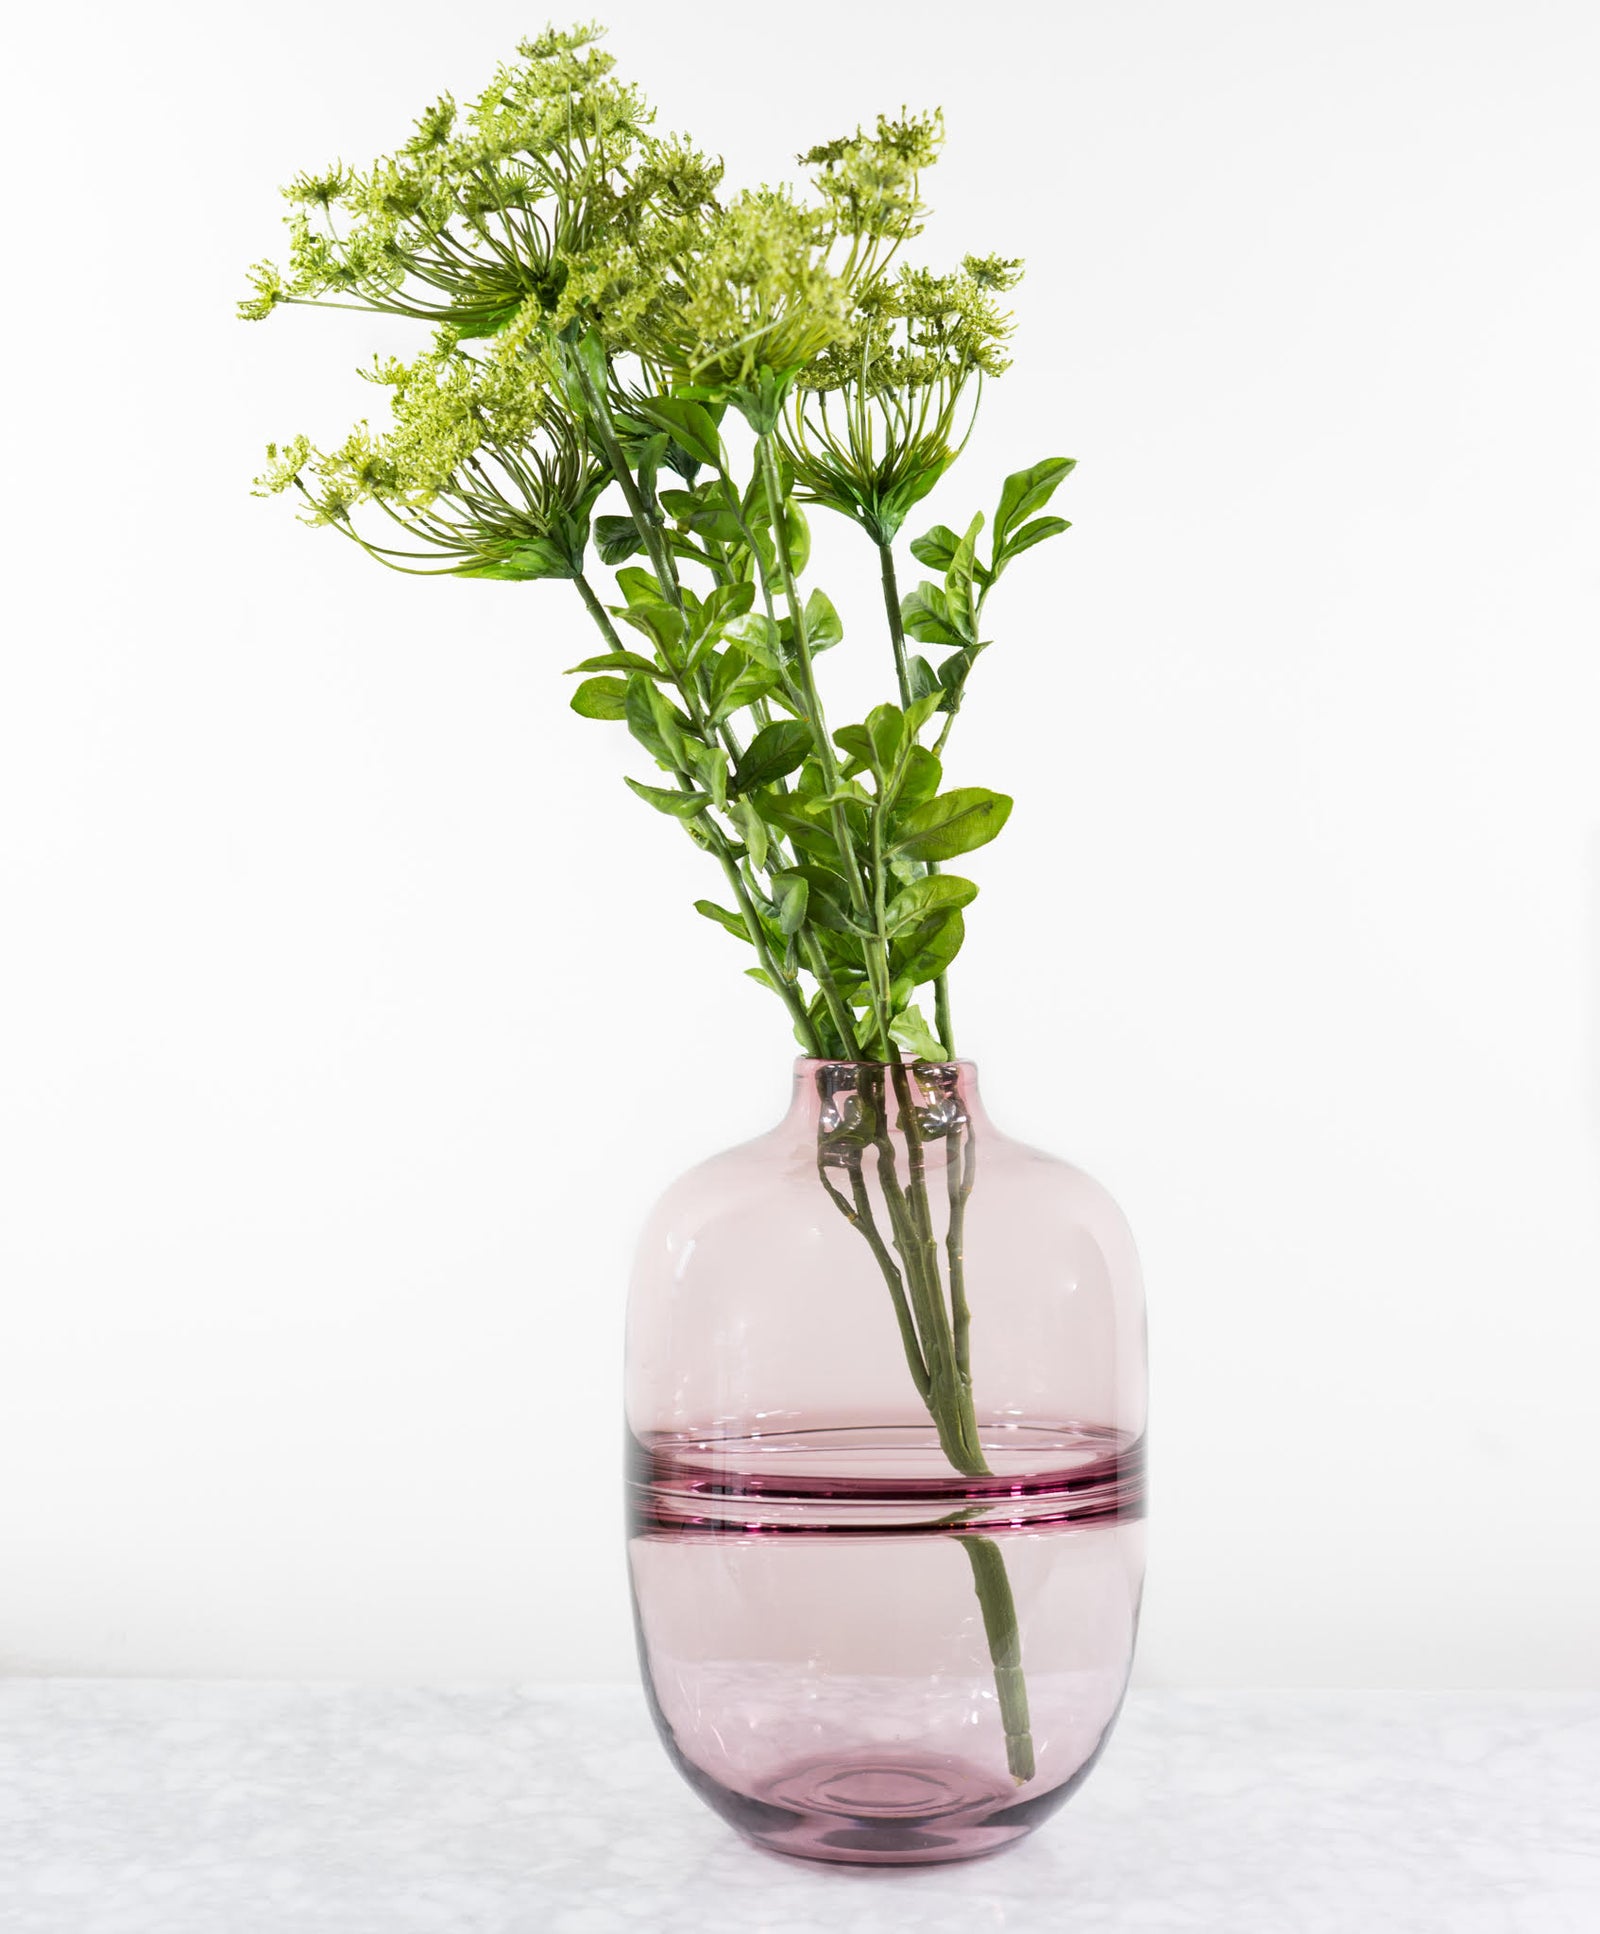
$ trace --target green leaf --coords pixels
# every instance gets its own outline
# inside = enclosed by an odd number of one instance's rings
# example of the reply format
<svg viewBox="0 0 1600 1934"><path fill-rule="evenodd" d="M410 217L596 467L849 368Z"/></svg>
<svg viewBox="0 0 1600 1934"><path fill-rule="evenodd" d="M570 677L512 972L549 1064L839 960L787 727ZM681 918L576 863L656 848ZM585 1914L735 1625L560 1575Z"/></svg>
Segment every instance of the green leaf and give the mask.
<svg viewBox="0 0 1600 1934"><path fill-rule="evenodd" d="M548 538L537 538L513 551L508 560L510 567L528 580L548 577L569 577L574 574L571 561L561 547Z"/></svg>
<svg viewBox="0 0 1600 1934"><path fill-rule="evenodd" d="M730 933L750 945L750 935L741 917L711 901L703 899L693 902L696 911L725 928Z"/></svg>
<svg viewBox="0 0 1600 1934"><path fill-rule="evenodd" d="M987 844L1000 832L1009 816L1013 803L1010 797L981 788L971 787L952 790L898 815L894 823L894 837L890 850L920 860L944 861Z"/></svg>
<svg viewBox="0 0 1600 1934"><path fill-rule="evenodd" d="M572 562L562 547L547 539L536 539L520 546L504 558L460 568L452 574L466 578L519 582L551 578L572 578L575 574Z"/></svg>
<svg viewBox="0 0 1600 1934"><path fill-rule="evenodd" d="M810 534L808 521L793 498L788 498L784 506L790 570L798 578L804 571L810 555Z"/></svg>
<svg viewBox="0 0 1600 1934"><path fill-rule="evenodd" d="M659 494L662 507L676 522L686 524L695 535L721 544L738 546L744 542L737 516L729 510L723 498L720 479L692 491L666 489Z"/></svg>
<svg viewBox="0 0 1600 1934"><path fill-rule="evenodd" d="M951 874L928 875L911 883L896 894L886 911L886 931L892 938L940 911L963 908L975 898L978 890L973 882Z"/></svg>
<svg viewBox="0 0 1600 1934"><path fill-rule="evenodd" d="M840 728L831 735L835 744L845 754L854 768L870 768L874 761L875 749L871 734L865 724L853 724Z"/></svg>
<svg viewBox="0 0 1600 1934"><path fill-rule="evenodd" d="M655 494L658 468L661 462L668 460L670 439L663 433L630 442L624 438L624 447L633 460L638 488L641 496L647 501Z"/></svg>
<svg viewBox="0 0 1600 1934"><path fill-rule="evenodd" d="M1036 518L1008 536L1002 555L997 561L997 570L1024 551L1052 536L1063 533L1071 528L1069 521L1055 516Z"/></svg>
<svg viewBox="0 0 1600 1934"><path fill-rule="evenodd" d="M749 613L755 597L754 583L742 583L719 585L711 590L705 600L703 618L706 625L723 628Z"/></svg>
<svg viewBox="0 0 1600 1934"><path fill-rule="evenodd" d="M892 543L909 511L932 490L955 460L956 451L946 451L896 479L880 497L876 517L871 520L869 532L877 542Z"/></svg>
<svg viewBox="0 0 1600 1934"><path fill-rule="evenodd" d="M842 641L844 634L843 627L835 608L824 592L816 588L810 593L804 608L804 621L807 640L812 651L823 650Z"/></svg>
<svg viewBox="0 0 1600 1934"><path fill-rule="evenodd" d="M749 799L737 798L730 804L729 811L748 850L751 863L758 871L765 869L769 845L768 832L761 813Z"/></svg>
<svg viewBox="0 0 1600 1934"><path fill-rule="evenodd" d="M797 853L805 855L808 861L824 866L837 855L830 834L818 826L795 797L765 792L759 795L760 816L785 836ZM813 892L813 918L817 917L818 900Z"/></svg>
<svg viewBox="0 0 1600 1934"><path fill-rule="evenodd" d="M678 611L665 603L644 602L622 608L613 608L613 614L649 639L669 663L682 661L683 621Z"/></svg>
<svg viewBox="0 0 1600 1934"><path fill-rule="evenodd" d="M1025 470L1013 473L1005 479L994 523L994 545L997 553L1004 549L1012 528L1044 508L1056 489L1075 466L1075 459L1047 459Z"/></svg>
<svg viewBox="0 0 1600 1934"><path fill-rule="evenodd" d="M952 908L937 913L916 927L905 937L890 946L890 969L895 983L904 984L907 989L936 979L945 972L959 951L964 939L964 919L959 909Z"/></svg>
<svg viewBox="0 0 1600 1934"><path fill-rule="evenodd" d="M659 678L665 675L657 664L636 654L625 651L619 651L591 657L568 669L568 674L616 670L636 671L652 677Z"/></svg>
<svg viewBox="0 0 1600 1934"><path fill-rule="evenodd" d="M570 701L571 709L579 715L595 719L618 721L625 718L628 688L626 682L617 678L595 677L587 680L576 689Z"/></svg>
<svg viewBox="0 0 1600 1934"><path fill-rule="evenodd" d="M932 1032L918 1007L910 1005L890 1021L889 1030L892 1039L911 1050L918 1060L926 1062L943 1062L949 1059L948 1051Z"/></svg>
<svg viewBox="0 0 1600 1934"><path fill-rule="evenodd" d="M635 794L662 813L685 820L698 816L711 802L708 794L696 791L678 792L644 784L626 776L625 782Z"/></svg>
<svg viewBox="0 0 1600 1934"><path fill-rule="evenodd" d="M633 518L606 515L596 518L594 526L594 540L601 559L607 566L614 566L645 549Z"/></svg>
<svg viewBox="0 0 1600 1934"><path fill-rule="evenodd" d="M669 604L668 599L653 571L638 567L629 566L618 570L615 576L616 585L630 608Z"/></svg>
<svg viewBox="0 0 1600 1934"><path fill-rule="evenodd" d="M876 772L887 776L893 769L905 737L906 723L905 716L896 705L884 704L873 709L866 719L866 731L872 747L872 764Z"/></svg>
<svg viewBox="0 0 1600 1934"><path fill-rule="evenodd" d="M782 665L780 636L777 626L763 614L750 611L729 621L724 627L724 636L747 653L750 658L777 671Z"/></svg>
<svg viewBox="0 0 1600 1934"><path fill-rule="evenodd" d="M777 427L784 403L792 387L800 365L783 370L762 366L740 387L727 386L719 392L740 411L757 435L770 435Z"/></svg>
<svg viewBox="0 0 1600 1934"><path fill-rule="evenodd" d="M984 520L981 511L974 519L959 544L946 574L945 589L952 628L968 639L975 637L977 621L974 594L974 577L977 569L976 544Z"/></svg>
<svg viewBox="0 0 1600 1934"><path fill-rule="evenodd" d="M907 670L913 700L932 694L936 697L942 696L942 688L937 674L927 659L919 655L914 655L909 659Z"/></svg>
<svg viewBox="0 0 1600 1934"><path fill-rule="evenodd" d="M802 863L774 876L774 886L780 886L792 880L802 881L808 889L807 902L808 916L816 925L838 933L854 933L858 931L849 917L849 889L843 878L820 864Z"/></svg>
<svg viewBox="0 0 1600 1934"><path fill-rule="evenodd" d="M635 672L627 682L624 717L633 736L664 767L679 768L685 763L682 734L682 722L651 679Z"/></svg>
<svg viewBox="0 0 1600 1934"><path fill-rule="evenodd" d="M520 301L511 301L487 311L470 311L451 318L449 326L456 337L462 341L483 339L494 335L518 314L521 306Z"/></svg>
<svg viewBox="0 0 1600 1934"><path fill-rule="evenodd" d="M710 661L709 670L713 720L720 723L742 708L769 694L777 681L777 672L761 665L753 665L745 652L738 647L733 647Z"/></svg>
<svg viewBox="0 0 1600 1934"><path fill-rule="evenodd" d="M831 791L807 794L804 808L818 818L828 817L830 808L835 805L846 805L870 808L874 803L871 795L856 780L844 780Z"/></svg>
<svg viewBox="0 0 1600 1934"><path fill-rule="evenodd" d="M934 797L942 781L942 764L938 757L928 748L917 746L909 750L904 771L896 797L903 816L905 811Z"/></svg>
<svg viewBox="0 0 1600 1934"><path fill-rule="evenodd" d="M966 647L955 653L941 666L939 675L945 694L941 709L952 712L958 709L966 681L979 654L986 648L986 644L978 643Z"/></svg>
<svg viewBox="0 0 1600 1934"><path fill-rule="evenodd" d="M733 775L734 790L742 794L786 776L801 765L811 747L812 739L809 728L798 720L778 720L758 731L740 759Z"/></svg>
<svg viewBox="0 0 1600 1934"><path fill-rule="evenodd" d="M938 709L942 701L943 691L936 685L933 691L914 700L904 715L907 736L913 740Z"/></svg>
<svg viewBox="0 0 1600 1934"><path fill-rule="evenodd" d="M902 600L901 613L902 625L907 635L923 643L947 646L959 646L968 640L957 627L944 591L930 582L923 582Z"/></svg>
<svg viewBox="0 0 1600 1934"><path fill-rule="evenodd" d="M763 467L758 461L753 468L742 498L742 511L747 523L754 524L766 522L768 513L765 477ZM792 468L779 451L778 463L781 489L780 496L787 497L794 487Z"/></svg>
<svg viewBox="0 0 1600 1934"><path fill-rule="evenodd" d="M669 439L661 461L669 469L676 473L688 485L693 485L696 477L704 466L701 460L686 452L675 440Z"/></svg>
<svg viewBox="0 0 1600 1934"><path fill-rule="evenodd" d="M798 932L805 919L808 899L808 887L804 877L794 877L786 880L779 890L777 901L779 928L787 936Z"/></svg>
<svg viewBox="0 0 1600 1934"><path fill-rule="evenodd" d="M591 327L579 338L574 346L576 357L589 383L598 396L604 397L609 383L609 367L603 343L598 330Z"/></svg>
<svg viewBox="0 0 1600 1934"><path fill-rule="evenodd" d="M911 541L909 548L914 558L941 574L950 566L960 542L958 535L943 524L935 526L921 536Z"/></svg>
<svg viewBox="0 0 1600 1934"><path fill-rule="evenodd" d="M703 403L675 397L658 397L635 401L633 406L636 413L658 428L665 431L683 452L699 463L719 468L722 459L721 441L716 419Z"/></svg>
<svg viewBox="0 0 1600 1934"><path fill-rule="evenodd" d="M509 562L495 561L457 567L451 574L465 579L489 581L523 582L528 580L528 574L512 566Z"/></svg>
<svg viewBox="0 0 1600 1934"><path fill-rule="evenodd" d="M715 587L707 596L702 606L690 612L691 647L685 662L685 671L696 671L719 640L726 635L729 626L740 625L749 612L756 591L753 583L734 583ZM685 600L687 605L693 593L686 593Z"/></svg>
<svg viewBox="0 0 1600 1934"><path fill-rule="evenodd" d="M728 759L720 746L706 744L696 739L686 738L682 744L690 769L709 792L715 805L720 809L726 805L728 789Z"/></svg>

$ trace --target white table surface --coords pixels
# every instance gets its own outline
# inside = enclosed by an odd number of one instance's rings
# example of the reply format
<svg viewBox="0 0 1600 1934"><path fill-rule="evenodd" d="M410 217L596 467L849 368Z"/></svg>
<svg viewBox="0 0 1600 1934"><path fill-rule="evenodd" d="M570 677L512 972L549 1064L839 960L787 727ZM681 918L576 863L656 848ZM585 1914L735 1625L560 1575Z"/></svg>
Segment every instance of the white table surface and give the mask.
<svg viewBox="0 0 1600 1934"><path fill-rule="evenodd" d="M14 1680L0 1683L0 1927L8 1934L692 1934L1106 1933L1196 1928L1217 1934L1596 1934L1600 1927L1600 1696L1295 1693L1134 1694L1102 1763L1081 1792L1031 1839L983 1861L919 1871L867 1872L776 1858L748 1848L695 1798L668 1765L633 1689L357 1688L321 1685Z"/></svg>

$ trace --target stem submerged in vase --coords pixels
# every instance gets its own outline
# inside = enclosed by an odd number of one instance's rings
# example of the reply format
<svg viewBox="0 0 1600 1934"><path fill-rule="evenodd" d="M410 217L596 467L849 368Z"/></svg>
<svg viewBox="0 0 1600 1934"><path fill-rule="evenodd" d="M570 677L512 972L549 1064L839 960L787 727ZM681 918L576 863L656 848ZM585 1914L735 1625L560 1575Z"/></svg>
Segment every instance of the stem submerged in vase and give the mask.
<svg viewBox="0 0 1600 1934"><path fill-rule="evenodd" d="M898 1062L885 1067L864 1063L855 1069L857 1120L845 1129L830 1124L830 1102L836 1109L838 1096L825 1090L818 1140L818 1174L833 1203L864 1238L888 1288L912 1381L937 1431L941 1449L954 1469L969 1478L993 1475L983 1449L974 1401L970 1356L971 1313L966 1294L964 1259L965 1213L976 1175L976 1128L963 1109L946 1115L937 1138L945 1142L948 1212L945 1246L949 1279L948 1302L940 1271L927 1183L926 1136L911 1088L918 1071ZM1009 1770L1019 1785L1033 1779L1035 1764L1018 1616L1003 1553L993 1539L969 1532L957 1535L969 1561L994 1671ZM865 1148L871 1147L898 1263L879 1230L864 1167ZM886 1090L893 1083L898 1127L907 1151L907 1178L902 1185ZM831 1166L843 1166L851 1181L847 1198L832 1181Z"/></svg>

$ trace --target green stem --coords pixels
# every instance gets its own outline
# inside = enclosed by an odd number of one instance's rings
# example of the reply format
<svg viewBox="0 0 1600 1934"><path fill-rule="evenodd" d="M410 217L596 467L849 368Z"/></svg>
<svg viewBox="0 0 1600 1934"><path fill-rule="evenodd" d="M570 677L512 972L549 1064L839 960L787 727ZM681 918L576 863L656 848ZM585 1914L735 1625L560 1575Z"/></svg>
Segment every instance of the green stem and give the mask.
<svg viewBox="0 0 1600 1934"><path fill-rule="evenodd" d="M872 1110L878 1177L890 1221L894 1247L898 1251L929 1374L928 1408L943 1450L953 1467L967 1475L985 1475L989 1470L977 1442L975 1421L970 1421L971 1399L965 1398L955 1369L951 1331L938 1274L936 1253L925 1228L925 1199L920 1214L913 1192L901 1186L890 1132L887 1093L881 1071L873 1070L867 1090Z"/></svg>
<svg viewBox="0 0 1600 1934"><path fill-rule="evenodd" d="M924 1403L929 1401L931 1385L916 1327L907 1299L902 1277L878 1230L859 1155L849 1163L853 1200L847 1200L830 1180L819 1150L818 1170L824 1187L845 1218L863 1234L888 1287L912 1381Z"/></svg>
<svg viewBox="0 0 1600 1934"><path fill-rule="evenodd" d="M986 1633L1005 1736L1008 1769L1019 1786L1034 1778L1036 1769L1027 1690L1023 1667L1020 1631L1014 1596L1002 1552L992 1539L975 1533L956 1537L970 1564Z"/></svg>
<svg viewBox="0 0 1600 1934"><path fill-rule="evenodd" d="M673 556L659 520L640 489L619 441L606 397L596 387L579 360L580 383L588 402L607 461L623 494L636 528L646 547L657 578L684 627L683 647L687 648L687 614ZM737 763L741 748L728 723L714 724L706 711L707 690L702 679L679 677L673 674L702 738L719 740L732 762Z"/></svg>
<svg viewBox="0 0 1600 1934"><path fill-rule="evenodd" d="M781 485L771 435L763 434L756 441L767 497L773 549L790 618L800 690L826 792L831 796L839 790L839 771L816 684L804 613L790 561ZM871 908L843 803L833 798L829 811L830 825L854 909L863 926L871 924ZM888 1030L888 987L876 949L865 954L876 1033L886 1062L895 1052Z"/></svg>
<svg viewBox="0 0 1600 1934"><path fill-rule="evenodd" d="M724 834L707 813L699 814L690 833L715 854L738 902L741 918L762 968L790 1013L803 1046L811 1057L820 1059L821 1045L798 989L780 969L769 948L766 933ZM613 649L623 649L610 617L581 572L573 579L587 610ZM697 790L691 776L679 770L674 773L681 791Z"/></svg>
<svg viewBox="0 0 1600 1934"><path fill-rule="evenodd" d="M946 1161L948 1212L946 1247L951 1300L954 1351L957 1373L970 1401L971 1392L970 1337L971 1314L965 1287L964 1228L965 1212L975 1176L977 1141L969 1123L964 1131L955 1128Z"/></svg>
<svg viewBox="0 0 1600 1934"><path fill-rule="evenodd" d="M872 919L875 938L862 951L869 964L869 978L874 968L883 985L885 1008L892 1003L889 944L886 938L886 903L885 880L887 868L883 844L884 814L881 781L878 788L880 794L870 809L870 828ZM884 1056L898 1063L899 1051L884 1028Z"/></svg>
<svg viewBox="0 0 1600 1934"><path fill-rule="evenodd" d="M966 1475L988 1474L973 1407L963 1245L965 1202L973 1185L973 1140L952 1144L946 1160L950 1215L946 1241L952 1300L946 1314L927 1191L925 1158L906 1071L893 1052L886 1025L886 986L873 987L875 1015L892 1075L908 1154L909 1186L901 1189L887 1126L887 1093L875 1095L877 1168L905 1276L879 1233L860 1159L850 1162L851 1199L843 1198L819 1161L819 1174L831 1198L866 1241L889 1291L912 1383L930 1412L947 1458ZM992 1539L970 1534L959 1539L970 1564L994 1673L1010 1772L1019 1785L1035 1776L1035 1760L1015 1601L1002 1553ZM777 557L790 614L808 717L828 791L837 790L838 773L818 696L801 605L789 564L780 490L770 444L762 438L761 455ZM787 1004L810 1054L820 1056L820 1045L797 990L777 966L744 879L716 823L703 813L696 826L723 866L763 969ZM683 608L669 552L622 456L605 404L586 382L607 453L664 589ZM858 1051L851 1019L814 935L802 933L801 944L847 1053ZM891 552L882 546L884 588L902 703L911 695ZM878 981L887 981L881 830L875 818L871 915L882 956L874 963ZM843 808L834 803L834 831L859 915L870 911ZM585 578L576 580L584 603L614 649L622 649L613 626ZM944 977L935 988L940 1039L953 1052ZM696 694L683 692L700 726ZM761 571L763 597L774 616L765 574ZM693 787L688 775L678 774L680 786Z"/></svg>
<svg viewBox="0 0 1600 1934"><path fill-rule="evenodd" d="M901 705L906 709L913 702L896 570L892 545L880 541L878 545L882 591L894 658ZM935 1032L947 1055L953 1058L956 1053L947 974L942 972L935 978ZM939 870L938 863L930 860L927 873L934 876ZM948 734L948 723L938 742L941 749Z"/></svg>
<svg viewBox="0 0 1600 1934"><path fill-rule="evenodd" d="M659 523L649 508L623 452L606 397L594 384L580 356L573 359L607 462L622 491L630 513L663 590L682 617L684 609L675 567Z"/></svg>
<svg viewBox="0 0 1600 1934"><path fill-rule="evenodd" d="M746 547L753 561L768 620L776 627L776 610L767 575L758 546L744 514L740 495L726 471L719 466L718 473L723 489L724 503L737 523Z"/></svg>
<svg viewBox="0 0 1600 1934"><path fill-rule="evenodd" d="M879 1180L902 1265L898 1269L879 1231L859 1156L848 1163L852 1197L847 1200L830 1178L819 1146L818 1172L832 1201L865 1239L888 1289L909 1372L936 1428L942 1450L954 1468L966 1475L988 1475L974 1415L967 1336L970 1319L965 1293L962 1248L965 1203L975 1176L975 1145L969 1124L964 1142L946 1143L951 1221L947 1238L954 1322L952 1335L938 1283L937 1253L931 1244L926 1193L917 1202L921 1133L910 1110L909 1076L899 1070L862 1069L860 1095L877 1155ZM1036 1769L1018 1615L1003 1551L990 1537L971 1534L958 1537L970 1565L993 1670L1009 1772L1019 1786L1034 1778ZM893 1072L912 1171L911 1190L901 1190L888 1125L886 1072Z"/></svg>
<svg viewBox="0 0 1600 1934"><path fill-rule="evenodd" d="M906 1197L922 1275L930 1287L930 1299L939 1325L938 1354L944 1377L935 1380L942 1395L951 1435L961 1447L964 1462L959 1467L971 1475L990 1474L979 1436L970 1385L960 1374L953 1330L945 1304L927 1187L923 1138L916 1118L909 1073L901 1061L890 1066L907 1151L908 1183Z"/></svg>
<svg viewBox="0 0 1600 1934"><path fill-rule="evenodd" d="M574 576L574 582L591 617L613 650L620 652L626 649L613 624L609 613L599 599L584 575L580 572Z"/></svg>
<svg viewBox="0 0 1600 1934"><path fill-rule="evenodd" d="M878 546L883 594L895 664L901 707L910 707L912 697L903 626L892 547L889 543L880 541Z"/></svg>
<svg viewBox="0 0 1600 1934"><path fill-rule="evenodd" d="M938 1041L944 1048L947 1055L954 1059L956 1052L950 1006L948 975L942 972L935 980L935 1031ZM930 874L938 869L935 862L928 862Z"/></svg>
<svg viewBox="0 0 1600 1934"><path fill-rule="evenodd" d="M811 1058L821 1058L821 1049L810 1016L795 984L782 970L771 953L764 929L734 857L721 831L706 813L701 813L696 823L717 857L738 901L742 921L755 948L763 971L789 1010L802 1045ZM678 775L685 790L693 790L693 782L684 775Z"/></svg>
<svg viewBox="0 0 1600 1934"><path fill-rule="evenodd" d="M844 1057L851 1060L858 1059L860 1051L855 1032L854 1018L841 995L820 943L808 923L800 931L801 947L806 956L807 964L821 991L830 1016L839 1035Z"/></svg>

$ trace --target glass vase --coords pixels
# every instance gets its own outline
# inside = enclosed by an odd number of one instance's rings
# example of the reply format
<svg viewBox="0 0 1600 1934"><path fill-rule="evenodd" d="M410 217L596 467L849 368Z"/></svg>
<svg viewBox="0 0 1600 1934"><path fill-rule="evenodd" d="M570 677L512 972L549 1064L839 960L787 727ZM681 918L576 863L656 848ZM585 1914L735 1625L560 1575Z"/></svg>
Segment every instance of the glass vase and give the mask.
<svg viewBox="0 0 1600 1934"><path fill-rule="evenodd" d="M749 1840L774 1851L843 1863L918 1864L985 1854L1025 1835L1060 1806L1091 1768L1115 1720L1130 1669L1143 1574L1144 1325L1138 1262L1124 1218L1104 1191L1076 1168L1006 1137L984 1115L973 1064L804 1062L797 1063L790 1111L772 1131L690 1170L660 1200L642 1237L628 1305L626 1397L631 1582L642 1671L659 1736L690 1786Z"/></svg>

